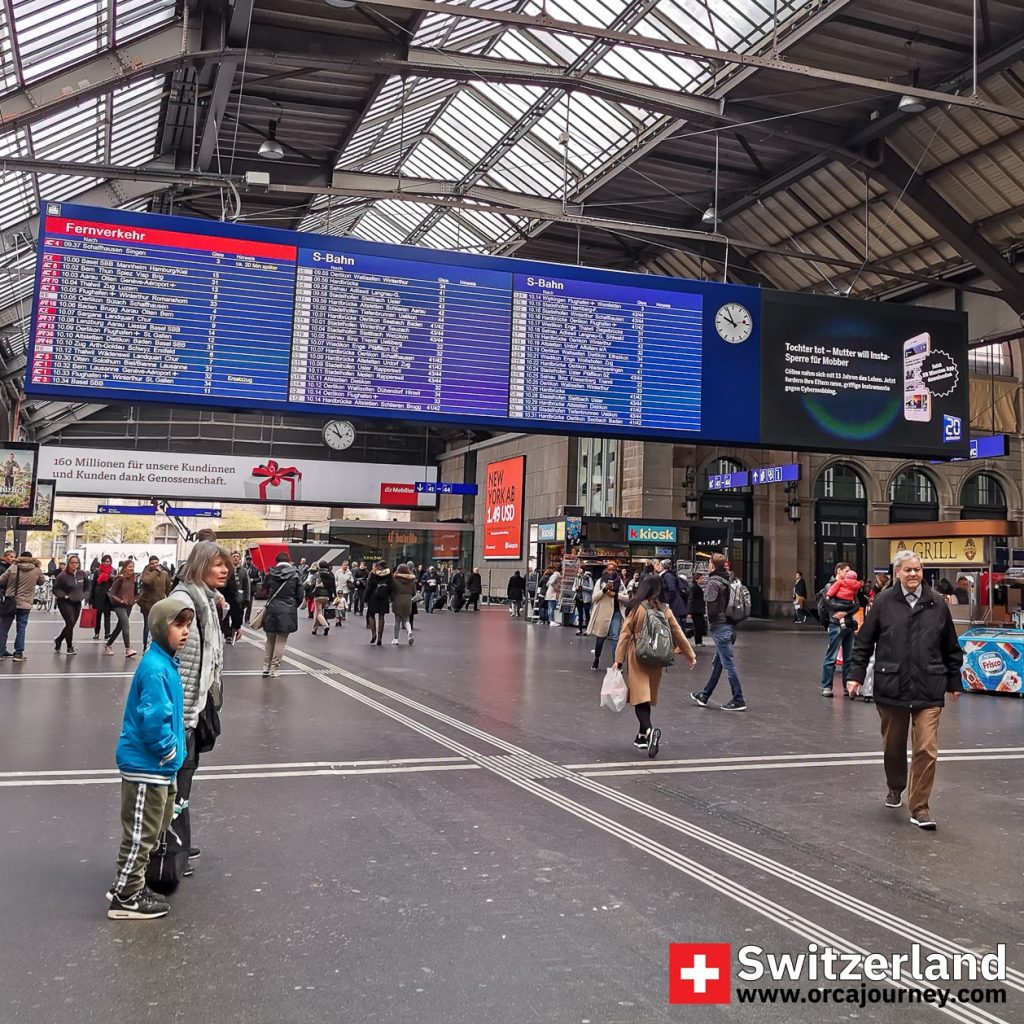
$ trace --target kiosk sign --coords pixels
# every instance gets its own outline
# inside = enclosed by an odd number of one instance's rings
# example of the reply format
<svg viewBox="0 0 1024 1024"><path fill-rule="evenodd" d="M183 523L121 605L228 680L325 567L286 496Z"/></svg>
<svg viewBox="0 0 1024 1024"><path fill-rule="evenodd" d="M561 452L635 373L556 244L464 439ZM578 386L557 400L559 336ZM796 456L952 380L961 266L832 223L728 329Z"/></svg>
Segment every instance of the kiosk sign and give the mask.
<svg viewBox="0 0 1024 1024"><path fill-rule="evenodd" d="M677 540L677 527L668 525L627 525L627 538L630 543L656 543L675 544Z"/></svg>

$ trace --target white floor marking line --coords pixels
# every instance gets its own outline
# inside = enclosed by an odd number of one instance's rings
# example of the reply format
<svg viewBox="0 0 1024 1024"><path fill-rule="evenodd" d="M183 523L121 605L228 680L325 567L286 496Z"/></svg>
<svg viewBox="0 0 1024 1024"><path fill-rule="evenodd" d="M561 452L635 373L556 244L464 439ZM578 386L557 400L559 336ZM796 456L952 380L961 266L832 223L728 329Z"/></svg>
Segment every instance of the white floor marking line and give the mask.
<svg viewBox="0 0 1024 1024"><path fill-rule="evenodd" d="M408 758L346 761L340 760L305 762L281 762L242 764L213 765L201 766L196 773L198 778L209 772L233 772L237 771L329 768L357 769L364 767L382 767L407 765L465 763L465 759L460 757L434 757L430 758ZM41 778L71 776L119 775L117 768L91 769L16 771L0 771L0 778Z"/></svg>
<svg viewBox="0 0 1024 1024"><path fill-rule="evenodd" d="M135 671L121 672L72 672L69 667L68 671L39 673L14 671L10 673L0 675L0 683L7 680L16 681L22 679L61 679L71 683L82 678L129 679L133 677ZM257 665L252 671L232 670L222 673L226 676L242 676L251 677L255 680L261 680L259 667ZM296 670L285 670L278 673L282 676L293 676L304 675L304 671ZM1 667L4 663L5 659L0 662Z"/></svg>
<svg viewBox="0 0 1024 1024"><path fill-rule="evenodd" d="M652 818L741 860L746 867L756 860L756 866L874 924L937 950L962 953L970 950L867 904L787 867L647 805L629 799L602 784L578 776L512 744L336 666L332 666L332 671L434 719L447 723L498 748L546 764L553 773L624 806ZM472 758L497 775L584 820L589 821L727 896L752 908L805 937L820 931L820 927L793 914L790 910L772 902L672 850L513 771L505 759L479 755L466 746L333 679L320 670L310 669L310 676L451 749ZM1003 1020L976 1008L947 1008L938 1010L959 1020L994 1021ZM1024 991L1024 974L1008 968L1006 986ZM833 936L828 942L838 948L859 951L859 947ZM312 662L323 662L315 656L294 652ZM285 657L294 665L301 665L294 655Z"/></svg>
<svg viewBox="0 0 1024 1024"><path fill-rule="evenodd" d="M682 759L659 759L658 765L702 765L720 763L724 764L769 761L778 761L793 762L803 759L853 758L882 756L880 749L859 751L840 751L813 753L774 754ZM1024 747L984 747L939 749L939 757L945 757L950 755L977 754L1024 753ZM621 762L612 761L572 764L564 765L571 770L604 769L634 767L648 765L647 759Z"/></svg>
<svg viewBox="0 0 1024 1024"><path fill-rule="evenodd" d="M699 862L693 860L524 776L511 767L507 759L479 754L462 744L315 669L309 669L310 675L336 690L454 751L467 756L518 787L619 839L743 905L805 939L843 951L867 954L867 950L718 873ZM1005 1020L976 1007L950 1004L943 1008L932 1006L938 1012L968 1024L1008 1024ZM411 706L432 717L458 725L467 733L477 733L481 731L394 693L392 699ZM487 743L540 763L543 759L492 736ZM335 670L361 684L388 694L385 688L342 670ZM931 987L925 982L889 983L892 987L925 989ZM579 778L549 762L555 773L571 780ZM606 789L598 783L580 780L587 788ZM285 659L296 665L295 654L286 654ZM1024 990L1024 984L1016 985L1008 980L1006 985ZM320 660L301 652L295 652L314 661Z"/></svg>
<svg viewBox="0 0 1024 1024"><path fill-rule="evenodd" d="M715 772L730 772L853 766L880 766L883 762L882 756L870 759L831 760L745 764L708 763L704 765L652 767L649 761L645 767L592 771L583 771L582 775L589 778L668 774L699 774ZM952 762L1007 761L1024 759L1024 754L1007 754L987 755L939 755L943 765Z"/></svg>
<svg viewBox="0 0 1024 1024"><path fill-rule="evenodd" d="M254 772L219 772L209 771L197 776L205 781L220 780L313 777L335 777L389 774L407 774L472 770L477 770L482 766L472 763L438 764L397 767L376 767L356 769L335 768ZM109 785L120 783L120 775L108 777L0 780L0 788L19 788L65 786Z"/></svg>

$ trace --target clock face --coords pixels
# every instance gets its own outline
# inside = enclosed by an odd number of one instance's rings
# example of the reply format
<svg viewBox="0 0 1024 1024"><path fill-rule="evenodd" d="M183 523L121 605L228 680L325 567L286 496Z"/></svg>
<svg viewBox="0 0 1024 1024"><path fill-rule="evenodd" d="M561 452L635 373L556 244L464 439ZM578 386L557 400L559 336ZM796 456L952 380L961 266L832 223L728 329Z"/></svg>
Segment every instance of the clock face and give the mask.
<svg viewBox="0 0 1024 1024"><path fill-rule="evenodd" d="M335 420L326 422L323 431L323 440L326 446L334 450L345 450L355 442L356 432L352 423L348 421Z"/></svg>
<svg viewBox="0 0 1024 1024"><path fill-rule="evenodd" d="M725 341L732 344L738 344L744 342L751 336L753 325L751 314L745 307L738 303L726 303L717 312L715 318L715 327L720 337Z"/></svg>

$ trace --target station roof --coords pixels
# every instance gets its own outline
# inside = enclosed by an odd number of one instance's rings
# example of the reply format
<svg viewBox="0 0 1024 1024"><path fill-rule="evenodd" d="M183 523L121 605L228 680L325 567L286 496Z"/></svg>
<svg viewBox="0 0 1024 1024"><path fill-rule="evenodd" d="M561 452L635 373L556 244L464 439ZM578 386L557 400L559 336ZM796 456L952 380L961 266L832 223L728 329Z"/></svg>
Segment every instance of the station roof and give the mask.
<svg viewBox="0 0 1024 1024"><path fill-rule="evenodd" d="M1021 328L1024 280L1015 268L1024 222L1024 6L1009 0L892 3L880 0L392 0L336 6L321 0L2 0L0 7L0 357L8 405L16 401L23 370L39 201L57 199L239 221L387 241L862 297L907 298L941 287L994 292L1007 303L1007 331ZM51 436L97 407L34 402L23 421L31 437ZM283 160L261 160L258 148L272 135L283 145ZM270 172L270 188L245 183L251 171Z"/></svg>

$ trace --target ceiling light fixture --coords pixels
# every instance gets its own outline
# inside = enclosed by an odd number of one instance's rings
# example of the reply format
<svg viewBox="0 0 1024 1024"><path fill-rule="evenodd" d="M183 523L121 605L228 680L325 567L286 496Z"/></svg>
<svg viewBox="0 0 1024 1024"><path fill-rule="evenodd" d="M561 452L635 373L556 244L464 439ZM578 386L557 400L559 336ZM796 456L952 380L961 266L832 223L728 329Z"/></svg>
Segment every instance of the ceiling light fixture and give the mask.
<svg viewBox="0 0 1024 1024"><path fill-rule="evenodd" d="M914 96L905 94L900 97L898 104L898 112L909 114L916 114L924 112L927 109L926 104L921 98ZM912 87L917 87L919 78L919 68L915 67L910 71L910 83ZM909 44L908 42L908 55L909 53Z"/></svg>
<svg viewBox="0 0 1024 1024"><path fill-rule="evenodd" d="M712 204L705 210L702 216L702 222L704 225L713 227L717 225L718 221L718 216L716 207Z"/></svg>
<svg viewBox="0 0 1024 1024"><path fill-rule="evenodd" d="M268 138L262 143L258 151L258 157L270 160L279 160L283 159L285 154L282 145L277 141L276 136L278 121L272 119L269 123Z"/></svg>

